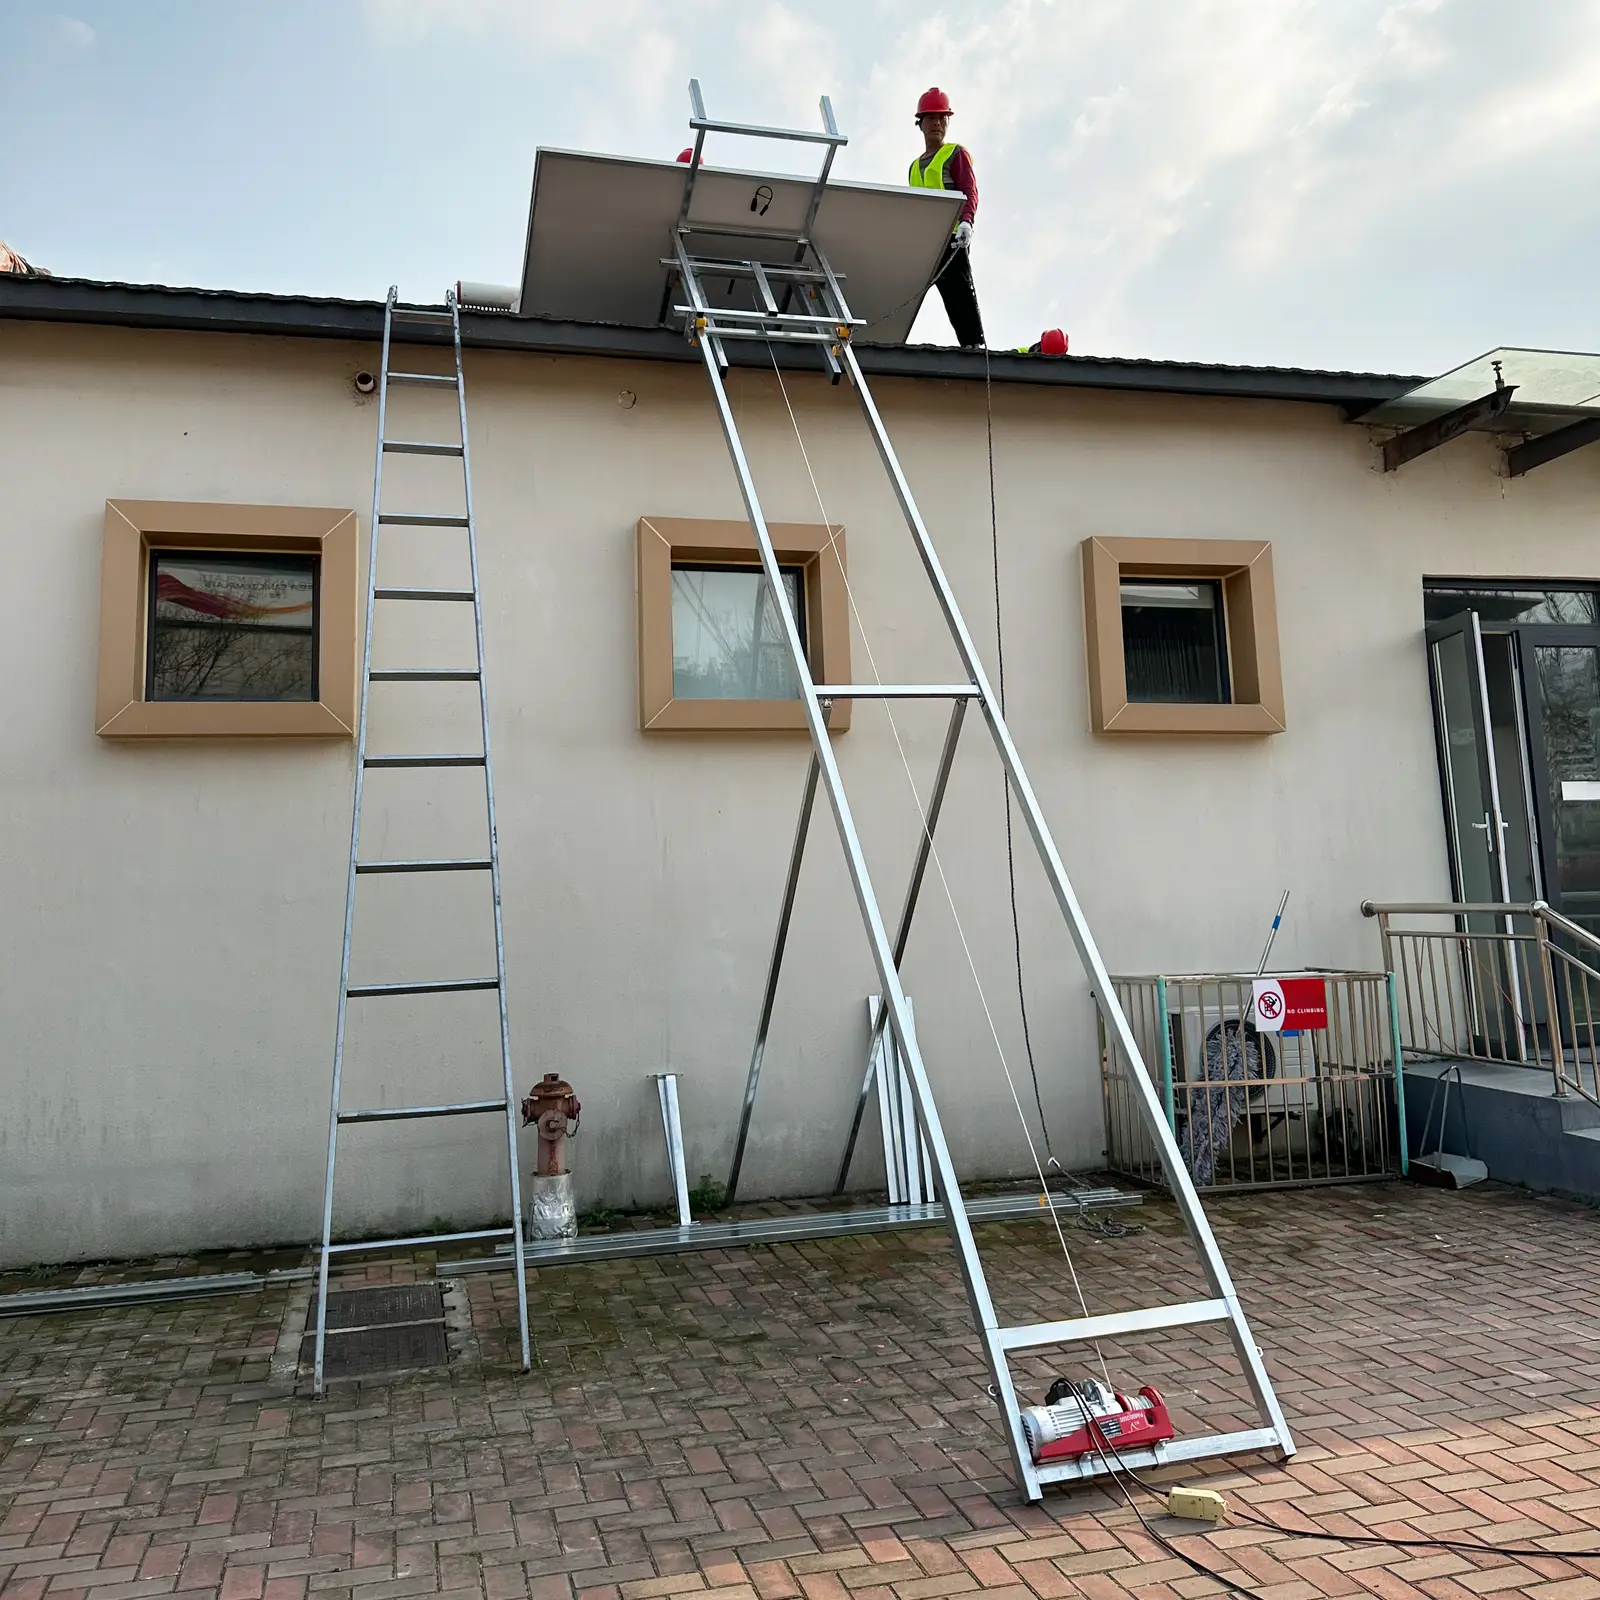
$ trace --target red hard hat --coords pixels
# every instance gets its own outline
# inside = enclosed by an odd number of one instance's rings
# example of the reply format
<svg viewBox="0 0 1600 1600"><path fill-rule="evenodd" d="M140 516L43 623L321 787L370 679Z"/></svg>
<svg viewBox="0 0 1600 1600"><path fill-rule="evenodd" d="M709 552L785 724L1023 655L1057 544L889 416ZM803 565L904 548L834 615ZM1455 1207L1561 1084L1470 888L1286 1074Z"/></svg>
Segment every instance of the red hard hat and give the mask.
<svg viewBox="0 0 1600 1600"><path fill-rule="evenodd" d="M687 164L691 162L693 157L693 147L687 147L680 152L676 158L676 162Z"/></svg>
<svg viewBox="0 0 1600 1600"><path fill-rule="evenodd" d="M1062 329L1049 329L1042 332L1039 348L1041 354L1054 356L1065 355L1068 350L1068 337Z"/></svg>
<svg viewBox="0 0 1600 1600"><path fill-rule="evenodd" d="M918 119L924 115L937 113L952 114L953 110L949 98L941 89L934 87L924 92L918 101L916 115Z"/></svg>

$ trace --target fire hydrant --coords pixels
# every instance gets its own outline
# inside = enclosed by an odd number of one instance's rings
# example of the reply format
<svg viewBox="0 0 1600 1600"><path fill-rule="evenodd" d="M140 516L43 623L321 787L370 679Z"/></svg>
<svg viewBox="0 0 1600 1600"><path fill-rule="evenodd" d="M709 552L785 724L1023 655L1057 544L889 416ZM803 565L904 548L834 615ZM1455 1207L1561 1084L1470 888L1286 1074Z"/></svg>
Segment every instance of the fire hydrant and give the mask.
<svg viewBox="0 0 1600 1600"><path fill-rule="evenodd" d="M566 1141L578 1131L581 1106L571 1086L556 1073L547 1073L521 1104L523 1126L537 1126L538 1158L535 1175L531 1178L526 1233L528 1239L563 1239L577 1236L576 1210L571 1177L566 1160Z"/></svg>

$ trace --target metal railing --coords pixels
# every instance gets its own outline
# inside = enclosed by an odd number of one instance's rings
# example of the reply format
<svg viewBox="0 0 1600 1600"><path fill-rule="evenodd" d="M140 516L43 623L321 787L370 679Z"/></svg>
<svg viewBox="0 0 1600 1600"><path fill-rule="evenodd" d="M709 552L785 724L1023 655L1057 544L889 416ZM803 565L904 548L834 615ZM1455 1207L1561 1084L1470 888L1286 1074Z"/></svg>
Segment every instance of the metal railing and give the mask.
<svg viewBox="0 0 1600 1600"><path fill-rule="evenodd" d="M1396 977L1398 1023L1403 1049L1414 1057L1489 1061L1551 1072L1555 1096L1577 1094L1600 1104L1600 1017L1600 938L1544 903L1368 903L1361 910L1378 921L1386 964ZM1395 919L1424 926L1395 926Z"/></svg>
<svg viewBox="0 0 1600 1600"><path fill-rule="evenodd" d="M1253 1006L1255 974L1117 976L1111 978L1194 1183L1211 1191L1351 1182L1389 1177L1406 1170L1403 1101L1392 982L1386 972L1314 971L1294 975L1322 980L1326 1001L1325 1026L1284 1033L1257 1030ZM1138 1114L1132 1064L1101 1024L1099 1034L1108 1165L1114 1172L1155 1185L1167 1182L1154 1142Z"/></svg>

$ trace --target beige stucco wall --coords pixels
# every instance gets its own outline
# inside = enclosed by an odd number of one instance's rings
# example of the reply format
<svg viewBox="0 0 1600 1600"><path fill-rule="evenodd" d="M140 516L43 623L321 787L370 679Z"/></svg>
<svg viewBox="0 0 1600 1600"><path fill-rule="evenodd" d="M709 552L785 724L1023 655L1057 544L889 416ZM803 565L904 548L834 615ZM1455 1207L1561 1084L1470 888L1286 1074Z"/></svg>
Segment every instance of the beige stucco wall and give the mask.
<svg viewBox="0 0 1600 1600"><path fill-rule="evenodd" d="M368 522L376 407L349 384L376 351L331 343L11 325L0 328L0 541L10 598L0 657L0 1264L311 1237L320 1198L353 750L325 744L112 744L92 731L100 523L107 496L350 505ZM1361 898L1444 897L1448 884L1421 637L1423 573L1600 576L1591 520L1600 461L1585 452L1515 483L1494 476L1488 444L1469 438L1386 478L1364 433L1323 408L998 386L993 401L1012 726L1112 970L1235 967L1253 960L1280 890L1294 890L1278 960L1372 966L1378 950ZM780 736L641 737L636 726L632 539L637 516L742 514L702 376L694 367L478 353L468 377L496 752L512 1027L519 1089L550 1069L572 1078L586 1106L575 1156L583 1202L660 1201L667 1190L650 1070L679 1071L691 1172L724 1176L806 757L803 740ZM1077 544L1090 533L1271 539L1275 554L1289 732L1265 741L1105 741L1088 735ZM871 970L828 816L818 807L747 1167L747 1193L818 1192L831 1175L860 1075ZM852 584L883 679L949 678L955 661L848 389L788 381L828 517L848 526ZM963 1173L1021 1172L1027 1153L942 887L932 876L906 967L921 1038ZM882 382L876 392L974 632L993 656L983 395L978 385ZM351 1230L492 1215L500 1182L493 1128L457 1122L348 1132L340 1215ZM1026 841L1018 838L1022 931L1037 1060L1058 1155L1088 1166L1103 1144L1087 988ZM1032 1100L1017 1020L996 761L973 718L940 833L944 869L1023 1104ZM351 1102L494 1092L492 1004L466 997L352 1010ZM476 971L491 954L482 884L380 879L357 918L357 980ZM898 908L916 817L883 708L861 704L838 749L885 907ZM375 776L366 820L376 852L449 854L482 831L471 772ZM821 520L773 377L736 372L731 388L771 517ZM450 748L454 689L384 687L374 715L375 748ZM391 665L443 661L466 640L443 619L385 616L376 650ZM407 460L391 470L391 509L443 506L449 463ZM941 708L896 711L908 762L925 790L943 730ZM396 535L391 581L426 582L448 535ZM425 438L443 402L408 390L390 433ZM859 634L855 674L872 675Z"/></svg>

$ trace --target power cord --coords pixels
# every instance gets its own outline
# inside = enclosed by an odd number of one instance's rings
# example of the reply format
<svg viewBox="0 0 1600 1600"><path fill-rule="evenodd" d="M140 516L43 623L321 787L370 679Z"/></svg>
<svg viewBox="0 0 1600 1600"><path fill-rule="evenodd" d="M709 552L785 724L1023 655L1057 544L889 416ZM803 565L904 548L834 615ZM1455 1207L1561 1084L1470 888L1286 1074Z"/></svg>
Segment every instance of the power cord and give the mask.
<svg viewBox="0 0 1600 1600"><path fill-rule="evenodd" d="M1008 775L1002 770L1002 779L1009 899L1017 993L1022 1031L1047 1165L1067 1183L1080 1188L1089 1187L1086 1178L1064 1167L1055 1154L1043 1104L1041 1086L1032 1041L1024 977L1018 904L1011 787ZM986 435L998 696L1002 718L1007 714L1007 701L999 547L990 354L986 341L982 344L985 373ZM1103 1238L1120 1238L1143 1232L1143 1225L1102 1217L1080 1206L1075 1221L1080 1228Z"/></svg>
<svg viewBox="0 0 1600 1600"><path fill-rule="evenodd" d="M1356 1546L1439 1551L1477 1555L1484 1554L1568 1562L1576 1567L1579 1560L1600 1560L1600 1549L1554 1551L1531 1545L1496 1545L1480 1540L1387 1537L1379 1535L1329 1533L1317 1528L1293 1528L1243 1506L1234 1513L1243 1521L1292 1537ZM1109 1442L1110 1458L1091 1419L1083 1395L1074 1389L1092 1443L1148 1536L1192 1568L1224 1584L1231 1582L1195 1561L1152 1528L1128 1492L1124 1478L1164 1504L1167 1497L1161 1489L1143 1479L1123 1462L1114 1443ZM1254 1596L1262 1592L1233 1585L1233 1593Z"/></svg>

